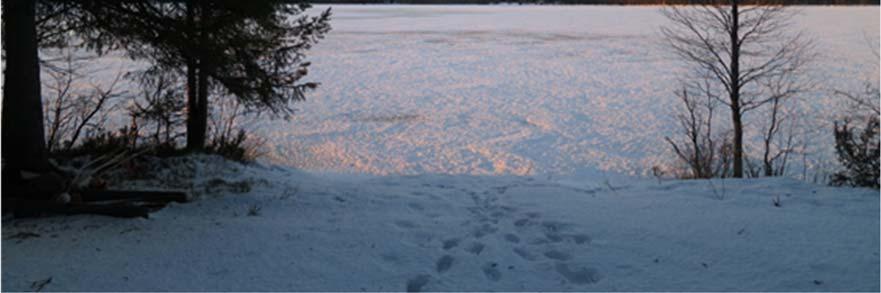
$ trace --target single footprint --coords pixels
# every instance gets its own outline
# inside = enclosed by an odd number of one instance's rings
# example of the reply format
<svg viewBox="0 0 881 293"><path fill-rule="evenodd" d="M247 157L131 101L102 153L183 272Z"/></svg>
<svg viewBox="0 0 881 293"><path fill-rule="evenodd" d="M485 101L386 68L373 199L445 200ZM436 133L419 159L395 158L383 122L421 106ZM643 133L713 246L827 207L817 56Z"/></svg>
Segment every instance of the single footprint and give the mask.
<svg viewBox="0 0 881 293"><path fill-rule="evenodd" d="M453 263L454 259L451 255L445 255L439 259L438 260L436 266L436 271L439 273L443 273L450 269Z"/></svg>
<svg viewBox="0 0 881 293"><path fill-rule="evenodd" d="M582 244L589 243L591 242L591 238L589 235L581 234L577 234L572 236L576 244Z"/></svg>
<svg viewBox="0 0 881 293"><path fill-rule="evenodd" d="M567 230L573 226L572 224L562 222L554 221L545 221L541 224L547 231L552 232L558 232L562 231Z"/></svg>
<svg viewBox="0 0 881 293"><path fill-rule="evenodd" d="M416 227L416 223L415 225L413 222L405 220L399 220L394 222L396 226L401 227L399 228L411 229Z"/></svg>
<svg viewBox="0 0 881 293"><path fill-rule="evenodd" d="M423 210L424 212L424 208L421 204L417 203L413 202L415 203L410 203L409 202L408 207L416 211L422 212Z"/></svg>
<svg viewBox="0 0 881 293"><path fill-rule="evenodd" d="M481 226L474 230L473 235L476 238L480 238L486 235L491 234L497 232L498 228L493 227L489 224L485 224Z"/></svg>
<svg viewBox="0 0 881 293"><path fill-rule="evenodd" d="M507 212L513 212L517 211L517 208L512 206L500 206L500 208Z"/></svg>
<svg viewBox="0 0 881 293"><path fill-rule="evenodd" d="M513 252L522 258L529 261L533 261L537 260L536 256L531 253L528 251L522 248L515 248L514 247Z"/></svg>
<svg viewBox="0 0 881 293"><path fill-rule="evenodd" d="M564 240L562 236L562 235L559 234L554 232L547 232L549 233L545 233L546 238L551 242L557 243L560 242Z"/></svg>
<svg viewBox="0 0 881 293"><path fill-rule="evenodd" d="M544 238L534 238L530 240L527 242L531 245L538 245L547 244L551 242L548 239Z"/></svg>
<svg viewBox="0 0 881 293"><path fill-rule="evenodd" d="M522 227L528 224L530 220L531 219L525 218L517 220L514 223L514 225L518 227Z"/></svg>
<svg viewBox="0 0 881 293"><path fill-rule="evenodd" d="M558 263L555 270L570 282L577 284L592 284L601 280L601 276L597 270L590 268L582 268L574 271L569 268L568 264L562 263Z"/></svg>
<svg viewBox="0 0 881 293"><path fill-rule="evenodd" d="M504 236L507 241L515 244L520 242L520 238L516 235L512 234L509 233Z"/></svg>
<svg viewBox="0 0 881 293"><path fill-rule="evenodd" d="M417 292L421 291L424 286L429 282L430 278L430 276L425 274L421 274L407 281L406 286L406 291L409 292Z"/></svg>
<svg viewBox="0 0 881 293"><path fill-rule="evenodd" d="M385 261L393 263L397 263L399 260L400 259L398 255L393 253L383 253L382 255L381 253L381 258Z"/></svg>
<svg viewBox="0 0 881 293"><path fill-rule="evenodd" d="M570 255L566 253L555 250L550 250L552 251L545 252L544 255L548 258L562 261L571 259L571 255Z"/></svg>
<svg viewBox="0 0 881 293"><path fill-rule="evenodd" d="M490 280L494 282L499 281L501 278L501 274L497 267L498 267L498 263L488 263L483 266L482 270L486 277Z"/></svg>
<svg viewBox="0 0 881 293"><path fill-rule="evenodd" d="M478 255L484 250L485 246L483 243L478 242L474 243L465 250L473 254Z"/></svg>
<svg viewBox="0 0 881 293"><path fill-rule="evenodd" d="M460 240L456 238L451 238L453 239L450 239L443 241L443 246L441 247L445 250L448 250L457 246L458 246Z"/></svg>

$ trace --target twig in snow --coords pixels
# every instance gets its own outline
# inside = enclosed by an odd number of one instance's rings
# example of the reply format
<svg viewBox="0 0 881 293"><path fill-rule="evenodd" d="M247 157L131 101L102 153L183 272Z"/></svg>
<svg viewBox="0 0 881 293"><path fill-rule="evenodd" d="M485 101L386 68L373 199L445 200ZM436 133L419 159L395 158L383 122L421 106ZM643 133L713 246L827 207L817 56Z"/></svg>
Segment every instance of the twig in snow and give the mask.
<svg viewBox="0 0 881 293"><path fill-rule="evenodd" d="M724 200L726 195L726 191L724 185L724 180L721 181L721 192L718 191L714 184L712 179L708 179L709 184L714 195L716 199L720 200Z"/></svg>
<svg viewBox="0 0 881 293"><path fill-rule="evenodd" d="M779 195L777 195L773 200L772 198L772 202L775 207L782 207L781 202Z"/></svg>
<svg viewBox="0 0 881 293"><path fill-rule="evenodd" d="M613 192L617 195L617 189L613 186L611 184L608 179L605 179L604 182L605 185Z"/></svg>
<svg viewBox="0 0 881 293"><path fill-rule="evenodd" d="M52 277L49 277L49 278L32 282L31 286L32 287L30 288L36 292L42 291L41 290L52 281Z"/></svg>
<svg viewBox="0 0 881 293"><path fill-rule="evenodd" d="M250 206L248 212L247 211L247 216L259 216L262 208L258 205L255 204Z"/></svg>

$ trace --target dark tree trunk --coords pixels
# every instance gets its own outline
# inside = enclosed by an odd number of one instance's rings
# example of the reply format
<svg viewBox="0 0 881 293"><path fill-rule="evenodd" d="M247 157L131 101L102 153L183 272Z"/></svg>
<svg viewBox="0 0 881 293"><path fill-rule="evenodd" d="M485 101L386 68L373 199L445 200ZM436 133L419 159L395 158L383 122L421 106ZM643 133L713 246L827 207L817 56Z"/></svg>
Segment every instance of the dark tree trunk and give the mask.
<svg viewBox="0 0 881 293"><path fill-rule="evenodd" d="M742 141L743 131L741 117L742 115L740 106L740 92L741 88L739 66L740 48L738 31L739 27L739 21L738 0L731 0L731 12L732 22L730 34L731 50L730 75L731 87L729 92L731 105L732 118L734 134L733 148L733 177L738 178L743 178L743 150Z"/></svg>
<svg viewBox="0 0 881 293"><path fill-rule="evenodd" d="M196 61L192 58L190 58L187 63L187 118L186 122L187 128L187 150L202 150L202 145L197 134L198 124L199 103L198 90L198 78Z"/></svg>
<svg viewBox="0 0 881 293"><path fill-rule="evenodd" d="M743 150L742 143L743 131L743 127L741 119L742 117L739 106L732 106L732 116L734 135L733 140L733 178L743 178Z"/></svg>
<svg viewBox="0 0 881 293"><path fill-rule="evenodd" d="M6 65L4 79L2 110L2 156L4 163L4 170L11 171L21 170L44 171L48 168L44 133L38 53L35 22L35 0L15 0L3 2L3 45Z"/></svg>
<svg viewBox="0 0 881 293"><path fill-rule="evenodd" d="M204 47L207 42L205 40L205 26L208 18L206 14L207 8L205 2L199 2L198 9L198 21L195 26L197 33L196 53L198 57L198 75L197 73L198 83L197 106L195 110L193 136L194 137L195 149L203 150L205 145L207 134L207 114L209 94L208 92L209 88L208 74L210 70L206 50Z"/></svg>
<svg viewBox="0 0 881 293"><path fill-rule="evenodd" d="M203 149L207 138L209 91L208 70L204 61L201 61L198 77L198 100L195 117L196 121L196 127L194 130L194 138L196 141L198 149Z"/></svg>
<svg viewBox="0 0 881 293"><path fill-rule="evenodd" d="M199 136L199 112L200 114L199 82L198 61L195 56L195 52L190 52L187 58L187 118L186 122L187 130L187 149L193 151L198 151L203 149L204 141L204 135ZM193 36L196 30L195 25L195 7L191 1L186 2L187 26L190 31L189 36Z"/></svg>

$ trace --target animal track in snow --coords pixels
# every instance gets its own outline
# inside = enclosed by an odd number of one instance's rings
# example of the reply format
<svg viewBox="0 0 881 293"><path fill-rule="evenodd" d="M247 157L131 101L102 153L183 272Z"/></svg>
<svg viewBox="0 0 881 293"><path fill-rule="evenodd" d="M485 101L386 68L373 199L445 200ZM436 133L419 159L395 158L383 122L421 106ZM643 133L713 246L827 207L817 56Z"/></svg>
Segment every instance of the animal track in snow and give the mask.
<svg viewBox="0 0 881 293"><path fill-rule="evenodd" d="M391 253L383 253L385 254L381 254L381 257L384 261L392 263L398 263L400 259L400 258L397 254Z"/></svg>
<svg viewBox="0 0 881 293"><path fill-rule="evenodd" d="M557 243L567 241L571 241L578 245L585 244L589 244L592 240L590 236L586 234L565 234L553 232L546 232L545 235L546 240L550 242Z"/></svg>
<svg viewBox="0 0 881 293"><path fill-rule="evenodd" d="M484 250L485 246L483 243L479 242L475 242L465 250L473 254L478 255Z"/></svg>
<svg viewBox="0 0 881 293"><path fill-rule="evenodd" d="M438 260L436 264L436 271L439 273L443 273L450 269L453 263L454 259L452 256L448 255L444 255L439 259Z"/></svg>
<svg viewBox="0 0 881 293"><path fill-rule="evenodd" d="M411 209L415 211L422 212L426 209L419 203L413 202L414 203L409 203L408 206Z"/></svg>
<svg viewBox="0 0 881 293"><path fill-rule="evenodd" d="M453 239L448 239L443 241L442 247L444 250L448 250L457 246L458 246L460 240L457 238L451 238Z"/></svg>
<svg viewBox="0 0 881 293"><path fill-rule="evenodd" d="M522 218L524 219L519 219L514 222L514 225L518 227L522 227L528 225L530 221L530 219L526 218Z"/></svg>
<svg viewBox="0 0 881 293"><path fill-rule="evenodd" d="M601 276L597 270L590 268L582 268L575 270L570 269L569 265L564 263L558 263L555 267L556 271L570 282L577 284L590 284L595 283L601 280Z"/></svg>
<svg viewBox="0 0 881 293"><path fill-rule="evenodd" d="M563 239L562 235L559 234L554 232L547 232L549 233L545 233L546 238L551 242L557 243L563 241Z"/></svg>
<svg viewBox="0 0 881 293"><path fill-rule="evenodd" d="M406 291L409 292L417 292L421 291L424 286L429 282L430 278L430 276L425 274L421 274L408 280L406 284Z"/></svg>
<svg viewBox="0 0 881 293"><path fill-rule="evenodd" d="M544 238L534 238L527 242L531 245L538 245L547 244L551 242L548 239Z"/></svg>
<svg viewBox="0 0 881 293"><path fill-rule="evenodd" d="M482 270L484 274L487 278L488 279L494 282L499 281L501 278L501 273L498 269L498 264L496 263L488 263L483 266Z"/></svg>
<svg viewBox="0 0 881 293"><path fill-rule="evenodd" d="M548 258L556 260L560 260L562 261L571 259L571 255L567 253L561 252L556 250L552 250L544 253L544 255Z"/></svg>
<svg viewBox="0 0 881 293"><path fill-rule="evenodd" d="M411 229L416 227L416 224L410 221L406 220L397 220L399 221L395 221L394 223L397 227L407 229Z"/></svg>
<svg viewBox="0 0 881 293"><path fill-rule="evenodd" d="M480 238L487 235L492 234L498 231L498 230L499 229L494 227L489 224L483 224L483 225L474 230L472 234L476 238Z"/></svg>
<svg viewBox="0 0 881 293"><path fill-rule="evenodd" d="M585 234L574 234L576 235L572 235L572 237L576 244L589 244L591 241L592 240L590 236Z"/></svg>
<svg viewBox="0 0 881 293"><path fill-rule="evenodd" d="M574 225L569 223L554 221L544 221L541 225L546 231L551 232L558 232L570 230Z"/></svg>
<svg viewBox="0 0 881 293"><path fill-rule="evenodd" d="M513 249L513 252L522 258L529 261L533 261L537 260L537 257L528 251L523 248L517 247Z"/></svg>
<svg viewBox="0 0 881 293"><path fill-rule="evenodd" d="M504 236L505 240L506 240L509 242L516 244L520 242L520 238L517 235L509 233Z"/></svg>

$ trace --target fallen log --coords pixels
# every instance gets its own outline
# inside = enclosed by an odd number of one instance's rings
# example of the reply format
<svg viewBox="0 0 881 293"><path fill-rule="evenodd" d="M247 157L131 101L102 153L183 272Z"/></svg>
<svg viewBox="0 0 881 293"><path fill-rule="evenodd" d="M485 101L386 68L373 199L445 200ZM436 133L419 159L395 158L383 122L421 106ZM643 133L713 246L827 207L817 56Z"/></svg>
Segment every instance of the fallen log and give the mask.
<svg viewBox="0 0 881 293"><path fill-rule="evenodd" d="M172 201L181 203L189 201L187 193L179 191L132 191L110 190L85 190L80 192L81 200L84 202L111 201L111 200L134 201L167 202L172 202Z"/></svg>
<svg viewBox="0 0 881 293"><path fill-rule="evenodd" d="M179 191L133 191L111 190L86 190L78 193L78 200L66 203L50 200L31 199L11 197L5 199L4 204L12 210L16 217L36 216L47 213L56 214L95 214L119 217L147 217L149 213L161 209L171 202L185 202L189 199L187 193Z"/></svg>
<svg viewBox="0 0 881 293"><path fill-rule="evenodd" d="M93 203L71 203L63 204L50 201L34 200L8 199L7 203L12 205L12 211L16 217L22 217L37 216L48 213L53 214L75 215L76 214L94 214L128 218L135 217L148 217L148 213L158 210L166 205L152 203L142 204L138 204L130 202L97 204Z"/></svg>

